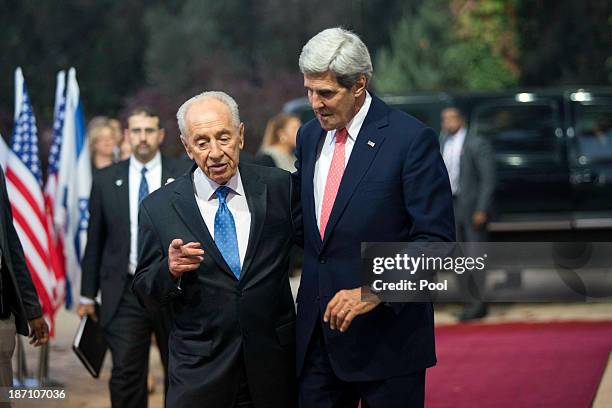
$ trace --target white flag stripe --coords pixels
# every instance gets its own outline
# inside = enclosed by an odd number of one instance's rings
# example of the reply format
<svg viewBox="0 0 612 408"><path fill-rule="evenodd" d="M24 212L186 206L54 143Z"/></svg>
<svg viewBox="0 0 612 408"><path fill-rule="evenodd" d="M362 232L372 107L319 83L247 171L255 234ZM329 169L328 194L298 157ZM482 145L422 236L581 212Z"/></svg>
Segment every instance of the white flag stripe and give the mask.
<svg viewBox="0 0 612 408"><path fill-rule="evenodd" d="M11 168L12 172L19 176L20 181L35 201L42 214L44 215L44 200L41 188L35 178L24 164L18 157L11 153L9 156L9 167Z"/></svg>
<svg viewBox="0 0 612 408"><path fill-rule="evenodd" d="M46 249L48 244L46 233L44 226L39 222L32 219L33 218L30 214L33 212L30 205L26 200L19 190L15 188L11 182L7 182L7 189L11 202L16 209L23 214L23 216L28 218L30 228L35 237L44 249Z"/></svg>
<svg viewBox="0 0 612 408"><path fill-rule="evenodd" d="M30 240L28 236L22 229L20 225L16 223L15 228L18 234L25 253L28 253L28 259L33 269L40 271L48 269L46 263L40 256L34 244ZM37 275L40 281L44 286L47 292L51 294L54 283L51 279L51 275L46 273Z"/></svg>

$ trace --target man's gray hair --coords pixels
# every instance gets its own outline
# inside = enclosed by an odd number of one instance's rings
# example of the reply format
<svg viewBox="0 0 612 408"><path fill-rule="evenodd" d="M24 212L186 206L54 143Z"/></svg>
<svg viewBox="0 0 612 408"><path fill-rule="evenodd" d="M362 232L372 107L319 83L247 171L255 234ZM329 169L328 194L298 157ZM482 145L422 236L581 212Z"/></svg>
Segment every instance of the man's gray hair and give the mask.
<svg viewBox="0 0 612 408"><path fill-rule="evenodd" d="M218 91L205 91L191 98L182 104L178 110L176 116L177 116L178 126L181 134L180 137L184 140L187 135L187 130L185 120L186 113L190 106L197 101L200 101L206 99L215 99L225 104L228 108L231 114L233 123L236 128L239 128L240 124L240 119L238 106L235 100L230 96L224 92Z"/></svg>
<svg viewBox="0 0 612 408"><path fill-rule="evenodd" d="M302 74L321 74L330 71L335 75L339 84L346 88L351 88L363 74L369 82L373 74L373 69L369 52L366 46L357 35L340 27L323 30L309 40L303 48L299 58L299 66Z"/></svg>

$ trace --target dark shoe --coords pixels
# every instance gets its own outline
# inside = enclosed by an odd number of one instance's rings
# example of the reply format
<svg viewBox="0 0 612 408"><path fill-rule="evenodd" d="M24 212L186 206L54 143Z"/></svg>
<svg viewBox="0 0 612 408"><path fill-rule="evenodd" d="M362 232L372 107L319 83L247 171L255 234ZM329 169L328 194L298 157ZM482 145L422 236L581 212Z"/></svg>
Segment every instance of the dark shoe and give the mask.
<svg viewBox="0 0 612 408"><path fill-rule="evenodd" d="M465 307L460 317L460 321L470 321L480 319L486 316L488 312L487 304L483 303L478 303Z"/></svg>

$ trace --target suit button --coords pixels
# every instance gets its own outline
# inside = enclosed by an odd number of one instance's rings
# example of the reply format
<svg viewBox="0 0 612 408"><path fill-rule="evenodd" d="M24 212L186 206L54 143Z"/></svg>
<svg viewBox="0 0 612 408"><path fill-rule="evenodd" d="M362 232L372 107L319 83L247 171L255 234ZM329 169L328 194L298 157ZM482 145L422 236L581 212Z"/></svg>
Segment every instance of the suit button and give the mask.
<svg viewBox="0 0 612 408"><path fill-rule="evenodd" d="M319 256L319 263L321 264L325 264L327 260L326 257L321 256L320 258Z"/></svg>

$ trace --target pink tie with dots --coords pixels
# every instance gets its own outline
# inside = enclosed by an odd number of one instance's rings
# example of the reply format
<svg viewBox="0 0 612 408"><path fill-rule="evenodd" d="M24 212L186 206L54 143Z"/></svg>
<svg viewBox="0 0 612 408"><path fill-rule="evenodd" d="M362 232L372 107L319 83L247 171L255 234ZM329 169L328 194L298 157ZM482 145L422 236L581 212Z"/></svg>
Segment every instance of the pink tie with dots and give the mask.
<svg viewBox="0 0 612 408"><path fill-rule="evenodd" d="M330 167L328 172L322 204L320 219L320 231L321 239L323 239L325 234L325 229L328 222L339 187L345 168L345 152L346 142L348 135L346 128L341 128L336 131L335 138L335 143L333 155Z"/></svg>

